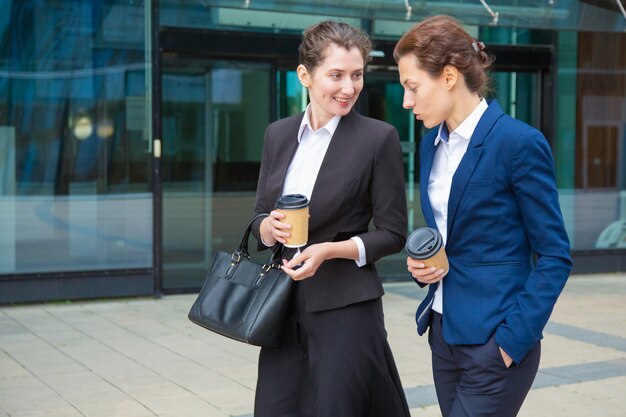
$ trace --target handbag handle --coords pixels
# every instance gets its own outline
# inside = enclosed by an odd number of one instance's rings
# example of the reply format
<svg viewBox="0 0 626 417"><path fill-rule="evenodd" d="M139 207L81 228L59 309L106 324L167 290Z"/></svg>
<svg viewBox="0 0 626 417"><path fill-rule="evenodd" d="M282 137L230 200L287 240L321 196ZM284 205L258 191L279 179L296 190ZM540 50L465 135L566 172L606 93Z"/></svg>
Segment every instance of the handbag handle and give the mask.
<svg viewBox="0 0 626 417"><path fill-rule="evenodd" d="M251 230L253 224L257 219L270 216L266 213L262 213L255 216L250 220L245 229L240 240L239 244L237 248L233 253L233 261L238 262L242 255L247 258L250 258L248 246L249 241L249 237ZM274 245L272 251L272 255L267 265L273 266L280 263L281 257L282 259L283 246L280 242Z"/></svg>

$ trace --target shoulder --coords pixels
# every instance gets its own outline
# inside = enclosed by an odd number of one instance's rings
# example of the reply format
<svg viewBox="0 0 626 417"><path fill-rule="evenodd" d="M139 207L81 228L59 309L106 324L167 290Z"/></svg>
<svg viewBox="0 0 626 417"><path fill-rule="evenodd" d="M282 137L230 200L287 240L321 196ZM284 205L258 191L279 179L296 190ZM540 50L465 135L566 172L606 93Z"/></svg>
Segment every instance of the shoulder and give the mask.
<svg viewBox="0 0 626 417"><path fill-rule="evenodd" d="M342 120L349 124L353 125L356 129L368 132L375 132L375 133L396 131L395 127L390 124L383 121L362 115L356 111L352 111L352 112L342 118Z"/></svg>
<svg viewBox="0 0 626 417"><path fill-rule="evenodd" d="M305 113L301 112L300 113L284 118L280 119L269 124L267 130L270 131L283 131L284 129L295 128L297 129L299 127L303 117Z"/></svg>
<svg viewBox="0 0 626 417"><path fill-rule="evenodd" d="M296 136L304 114L302 111L301 113L281 119L280 119L269 124L265 130L264 141L266 147L272 146L269 143L279 143L279 144Z"/></svg>
<svg viewBox="0 0 626 417"><path fill-rule="evenodd" d="M514 133L515 140L514 141L514 146L517 147L523 146L526 144L534 143L540 146L542 145L549 146L547 139L540 130L522 121L507 115L502 118L505 124L504 128Z"/></svg>
<svg viewBox="0 0 626 417"><path fill-rule="evenodd" d="M505 114L496 123L493 130L494 144L497 144L494 150L500 156L507 154L512 156L513 164L521 162L530 158L533 159L537 157L548 160L552 160L552 151L548 141L541 131L534 127L522 121Z"/></svg>
<svg viewBox="0 0 626 417"><path fill-rule="evenodd" d="M503 114L496 122L496 126L500 129L511 129L511 131L516 133L523 134L534 132L540 133L537 129L526 123L507 114Z"/></svg>
<svg viewBox="0 0 626 417"><path fill-rule="evenodd" d="M490 135L493 136L516 147L526 142L532 141L547 142L545 136L536 128L520 120L514 118L504 113L496 122Z"/></svg>
<svg viewBox="0 0 626 417"><path fill-rule="evenodd" d="M342 129L343 132L350 132L349 134L358 140L359 144L364 148L372 149L372 147L377 149L383 146L399 146L400 141L398 133L394 126L383 121L361 115L353 110L351 113L343 117L340 123L344 123L345 130Z"/></svg>

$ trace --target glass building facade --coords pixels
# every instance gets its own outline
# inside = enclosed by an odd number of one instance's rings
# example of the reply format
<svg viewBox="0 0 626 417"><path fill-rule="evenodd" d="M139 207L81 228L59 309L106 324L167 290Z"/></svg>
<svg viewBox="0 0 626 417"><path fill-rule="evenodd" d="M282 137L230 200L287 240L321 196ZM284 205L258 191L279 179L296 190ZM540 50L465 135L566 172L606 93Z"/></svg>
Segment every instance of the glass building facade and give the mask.
<svg viewBox="0 0 626 417"><path fill-rule="evenodd" d="M390 122L399 130L404 153L410 230L424 224L420 208L417 148L426 131L401 105L403 92L391 54L396 41L412 24L427 16L444 13L455 17L496 56L490 93L508 113L542 130L553 148L561 203L575 261L574 272L626 271L626 16L615 1L603 0L571 1L489 1L493 15L478 1L349 0L344 2L232 0L0 0L0 303L170 293L198 290L215 250L233 251L252 209L265 127L272 121L301 111L307 105L307 96L296 78L297 48L303 28L327 18L345 21L368 31L376 46L357 108L361 113ZM378 269L387 280L406 277L402 253L382 260Z"/></svg>

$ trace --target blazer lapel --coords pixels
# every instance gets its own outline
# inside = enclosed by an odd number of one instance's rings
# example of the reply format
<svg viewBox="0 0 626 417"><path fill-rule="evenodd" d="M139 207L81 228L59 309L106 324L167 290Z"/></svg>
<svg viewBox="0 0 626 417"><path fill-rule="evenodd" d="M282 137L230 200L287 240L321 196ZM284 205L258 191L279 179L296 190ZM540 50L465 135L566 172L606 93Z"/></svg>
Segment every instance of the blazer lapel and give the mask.
<svg viewBox="0 0 626 417"><path fill-rule="evenodd" d="M332 215L335 211L335 205L339 204L338 192L332 188L337 183L336 179L341 169L345 169L344 156L350 153L350 146L359 146L354 141L354 136L358 129L354 124L357 118L353 111L347 115L342 117L333 135L323 160L317 177L314 186L311 197L310 210L311 215L310 222L310 230L315 229L318 225L325 224L328 216Z"/></svg>
<svg viewBox="0 0 626 417"><path fill-rule="evenodd" d="M299 143L297 137L298 132L304 113L302 113L297 117L293 117L281 132L274 145L281 150L273 152L272 163L276 168L272 168L273 175L267 182L267 194L270 201L275 202L282 193L283 188L287 171L297 149Z"/></svg>
<svg viewBox="0 0 626 417"><path fill-rule="evenodd" d="M437 148L434 144L434 139L436 136L428 135L422 140L426 140L429 142L425 144L425 152L420 161L423 167L420 171L420 196L422 203L423 212L427 225L436 228L436 224L433 211L428 194L428 189L430 174L433 164L435 152Z"/></svg>
<svg viewBox="0 0 626 417"><path fill-rule="evenodd" d="M459 204L471 176L479 161L482 154L484 142L496 121L504 114L496 100L492 100L489 104L489 106L481 118L471 138L468 148L459 165L453 177L448 204L447 235L449 240Z"/></svg>

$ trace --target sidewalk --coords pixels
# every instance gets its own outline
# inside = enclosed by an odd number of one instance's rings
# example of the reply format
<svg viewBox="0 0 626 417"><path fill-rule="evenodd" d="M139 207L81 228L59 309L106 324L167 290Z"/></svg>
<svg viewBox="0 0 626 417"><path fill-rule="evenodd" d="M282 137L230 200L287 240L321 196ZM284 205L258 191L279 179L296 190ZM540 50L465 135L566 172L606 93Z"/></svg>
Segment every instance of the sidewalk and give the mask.
<svg viewBox="0 0 626 417"><path fill-rule="evenodd" d="M252 417L258 349L217 336L189 322L186 317L195 295L166 296L161 299L131 299L34 305L0 308L0 417L149 417ZM621 417L626 416L626 274L571 276L544 334L542 362L536 381L520 413L520 417ZM412 283L385 284L384 306L389 337L413 416L428 417L440 416L432 383L429 348L425 337L418 337L414 329L414 310L425 293Z"/></svg>

